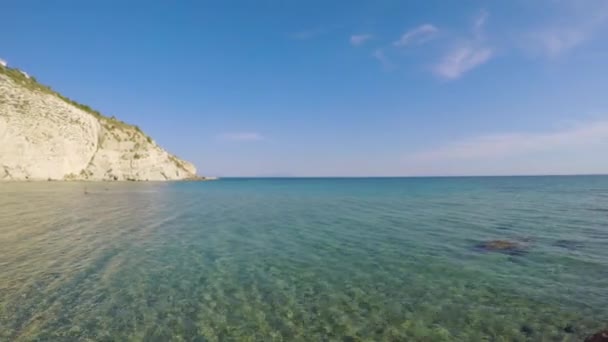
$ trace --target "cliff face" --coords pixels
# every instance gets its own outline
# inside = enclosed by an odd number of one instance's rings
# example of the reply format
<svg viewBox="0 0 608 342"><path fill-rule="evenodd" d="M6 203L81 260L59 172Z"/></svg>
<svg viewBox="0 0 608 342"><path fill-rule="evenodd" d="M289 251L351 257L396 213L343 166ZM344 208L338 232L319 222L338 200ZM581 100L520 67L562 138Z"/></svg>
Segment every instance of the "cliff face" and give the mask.
<svg viewBox="0 0 608 342"><path fill-rule="evenodd" d="M0 180L176 180L195 177L197 171L193 165L170 154L159 146L136 126L132 126L115 119L105 117L85 106L76 103L64 97L16 70L0 66Z"/></svg>

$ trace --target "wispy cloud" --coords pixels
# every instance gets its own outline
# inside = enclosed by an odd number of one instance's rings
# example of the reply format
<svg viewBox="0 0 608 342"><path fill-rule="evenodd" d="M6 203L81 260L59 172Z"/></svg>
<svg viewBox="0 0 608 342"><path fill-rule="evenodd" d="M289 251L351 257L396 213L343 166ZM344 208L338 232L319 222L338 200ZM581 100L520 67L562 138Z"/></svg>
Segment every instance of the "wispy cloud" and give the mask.
<svg viewBox="0 0 608 342"><path fill-rule="evenodd" d="M535 32L532 34L532 38L535 42L535 45L540 47L543 51L543 53L550 57L554 57L563 53L579 45L589 38L590 34L586 31L581 29L570 29L559 28L555 29L545 29L541 31Z"/></svg>
<svg viewBox="0 0 608 342"><path fill-rule="evenodd" d="M370 34L356 34L358 35L353 35L350 37L350 41L351 45L356 46L360 46L367 42L369 40L373 38L374 37Z"/></svg>
<svg viewBox="0 0 608 342"><path fill-rule="evenodd" d="M484 31L485 24L489 15L487 11L482 10L474 20L472 30L473 37L458 44L452 50L448 51L434 67L433 72L440 77L449 80L454 80L459 78L469 71L485 63L493 57L494 53L493 49L485 44Z"/></svg>
<svg viewBox="0 0 608 342"><path fill-rule="evenodd" d="M389 70L394 68L394 64L391 61L386 55L383 49L380 48L375 50L372 54L373 57L381 63L384 69Z"/></svg>
<svg viewBox="0 0 608 342"><path fill-rule="evenodd" d="M471 46L460 46L446 54L440 62L434 67L434 72L441 77L450 80L458 79L465 73L486 62L492 57L493 53L492 48L487 48Z"/></svg>
<svg viewBox="0 0 608 342"><path fill-rule="evenodd" d="M436 27L430 24L424 24L408 31L403 34L398 41L393 42L393 45L397 47L404 47L412 43L423 43L431 39L438 31Z"/></svg>
<svg viewBox="0 0 608 342"><path fill-rule="evenodd" d="M489 12L486 12L488 11L482 9L475 18L474 20L473 27L473 33L476 39L480 40L483 39L484 34L484 30L485 24L489 16Z"/></svg>
<svg viewBox="0 0 608 342"><path fill-rule="evenodd" d="M551 58L564 54L573 49L593 39L608 22L608 4L604 1L596 2L588 1L586 2L565 2L568 6L567 16L568 23L561 22L557 25L555 24L547 26L532 28L521 37L521 41L526 50Z"/></svg>
<svg viewBox="0 0 608 342"><path fill-rule="evenodd" d="M478 159L498 159L508 157L525 155L533 153L573 147L582 147L598 143L608 143L608 121L594 121L596 122L579 123L565 129L548 132L526 133L507 133L479 136L454 142L429 150L423 151L410 157L415 162L460 161L468 161Z"/></svg>
<svg viewBox="0 0 608 342"><path fill-rule="evenodd" d="M225 133L218 135L218 138L223 141L248 142L265 140L265 138L262 134L255 132L231 132L229 133Z"/></svg>

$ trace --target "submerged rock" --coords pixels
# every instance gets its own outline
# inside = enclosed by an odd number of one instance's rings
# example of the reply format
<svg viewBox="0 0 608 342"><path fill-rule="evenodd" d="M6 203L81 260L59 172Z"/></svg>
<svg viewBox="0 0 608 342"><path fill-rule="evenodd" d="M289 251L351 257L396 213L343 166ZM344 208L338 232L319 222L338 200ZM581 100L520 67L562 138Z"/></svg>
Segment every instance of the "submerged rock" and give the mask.
<svg viewBox="0 0 608 342"><path fill-rule="evenodd" d="M584 341L585 342L608 342L608 330L604 330L592 335L588 336Z"/></svg>
<svg viewBox="0 0 608 342"><path fill-rule="evenodd" d="M511 255L522 255L526 253L525 248L521 245L515 242L503 240L492 240L477 244L475 247L477 250L485 252L497 252L506 254Z"/></svg>
<svg viewBox="0 0 608 342"><path fill-rule="evenodd" d="M524 334L529 337L530 336L534 333L534 331L532 327L528 325L523 325L522 327L521 325L520 331Z"/></svg>

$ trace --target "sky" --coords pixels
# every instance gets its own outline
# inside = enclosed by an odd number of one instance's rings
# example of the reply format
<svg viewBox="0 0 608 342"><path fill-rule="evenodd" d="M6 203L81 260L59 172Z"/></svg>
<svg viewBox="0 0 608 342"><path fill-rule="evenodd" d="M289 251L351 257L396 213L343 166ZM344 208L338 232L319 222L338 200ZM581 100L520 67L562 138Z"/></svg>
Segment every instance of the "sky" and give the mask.
<svg viewBox="0 0 608 342"><path fill-rule="evenodd" d="M1 0L0 58L32 75L64 95L140 127L170 152L194 163L203 176L439 176L462 175L575 174L608 173L608 4L605 0L565 1L554 0L472 1L320 1L268 0L184 1L151 1Z"/></svg>

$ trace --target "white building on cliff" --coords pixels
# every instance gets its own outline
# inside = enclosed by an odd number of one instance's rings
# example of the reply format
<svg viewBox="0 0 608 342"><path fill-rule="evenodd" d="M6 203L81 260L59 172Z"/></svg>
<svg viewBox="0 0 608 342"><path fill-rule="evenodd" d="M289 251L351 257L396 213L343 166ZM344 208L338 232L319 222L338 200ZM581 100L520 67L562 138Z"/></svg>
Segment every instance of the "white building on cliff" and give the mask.
<svg viewBox="0 0 608 342"><path fill-rule="evenodd" d="M5 60L1 59L0 60L0 65L4 67L7 67L7 62Z"/></svg>

